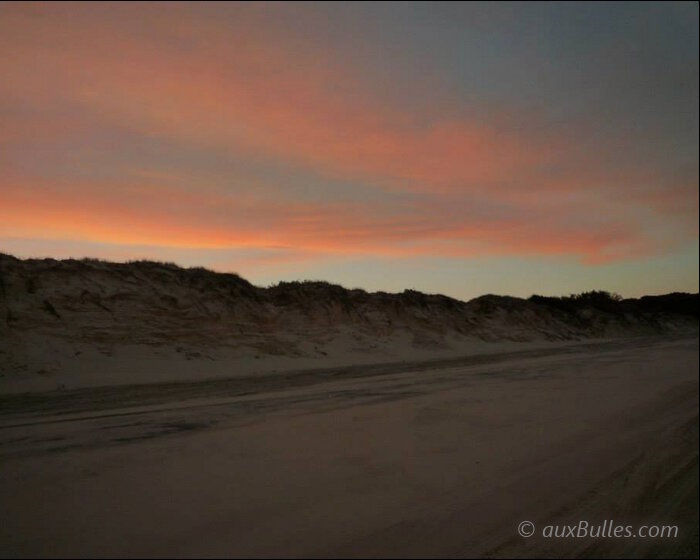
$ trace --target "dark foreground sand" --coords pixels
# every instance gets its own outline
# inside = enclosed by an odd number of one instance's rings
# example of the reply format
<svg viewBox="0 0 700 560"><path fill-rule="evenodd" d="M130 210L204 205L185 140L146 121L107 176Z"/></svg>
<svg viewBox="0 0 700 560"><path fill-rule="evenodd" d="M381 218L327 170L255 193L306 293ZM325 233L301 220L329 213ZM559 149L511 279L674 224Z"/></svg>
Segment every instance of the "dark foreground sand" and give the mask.
<svg viewBox="0 0 700 560"><path fill-rule="evenodd" d="M0 397L0 556L358 556L362 557L557 556L698 556L698 338L680 339L633 339L478 359L450 360L441 363L300 373L258 383L245 379L172 385L107 388ZM516 534L522 520L542 525L611 520L620 525L678 524L679 536L674 539L524 539Z"/></svg>

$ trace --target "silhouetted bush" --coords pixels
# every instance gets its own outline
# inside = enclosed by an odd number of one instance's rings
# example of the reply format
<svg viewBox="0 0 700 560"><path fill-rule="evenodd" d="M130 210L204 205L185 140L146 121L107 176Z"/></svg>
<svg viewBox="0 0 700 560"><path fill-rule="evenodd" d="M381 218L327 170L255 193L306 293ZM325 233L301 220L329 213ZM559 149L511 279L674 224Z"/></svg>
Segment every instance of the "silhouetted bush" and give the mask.
<svg viewBox="0 0 700 560"><path fill-rule="evenodd" d="M700 316L700 298L699 294L681 293L675 292L670 294L655 296L644 296L635 300L625 300L625 303L632 302L636 309L643 312L656 313L672 313L684 315Z"/></svg>
<svg viewBox="0 0 700 560"><path fill-rule="evenodd" d="M658 296L645 296L639 299L630 298L625 300L618 294L605 291L590 291L584 293L561 297L551 297L534 295L529 298L531 302L570 313L575 313L584 308L593 308L610 313L618 314L631 313L670 313L695 316L699 316L699 294L675 293Z"/></svg>

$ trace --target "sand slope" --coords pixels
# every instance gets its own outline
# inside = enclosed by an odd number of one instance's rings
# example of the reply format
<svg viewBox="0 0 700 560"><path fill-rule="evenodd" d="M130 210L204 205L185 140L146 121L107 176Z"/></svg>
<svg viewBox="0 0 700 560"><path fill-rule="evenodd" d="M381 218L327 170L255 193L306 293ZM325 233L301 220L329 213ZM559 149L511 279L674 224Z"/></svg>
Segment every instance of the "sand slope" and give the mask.
<svg viewBox="0 0 700 560"><path fill-rule="evenodd" d="M533 300L487 295L465 303L440 295L428 295L409 290L399 294L369 293L320 282L285 283L269 288L257 288L236 275L148 262L121 264L89 260L21 260L0 253L0 391L9 392L188 380L272 373L284 370L412 360L428 360L484 353L497 353L590 339L698 332L697 296L683 295L643 300L563 302L546 298Z"/></svg>

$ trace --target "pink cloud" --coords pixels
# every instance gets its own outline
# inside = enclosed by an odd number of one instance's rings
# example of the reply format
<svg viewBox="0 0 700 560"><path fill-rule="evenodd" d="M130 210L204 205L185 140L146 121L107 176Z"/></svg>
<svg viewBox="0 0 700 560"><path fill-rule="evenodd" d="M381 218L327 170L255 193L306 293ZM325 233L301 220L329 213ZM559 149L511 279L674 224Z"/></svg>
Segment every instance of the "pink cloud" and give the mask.
<svg viewBox="0 0 700 560"><path fill-rule="evenodd" d="M196 184L197 178L185 179L169 170L152 170L116 183L37 179L7 174L0 181L0 234L61 236L106 242L191 247L239 247L292 246L304 251L398 255L433 254L460 256L476 254L521 254L576 255L591 264L650 254L697 232L697 177L669 188L654 169L611 159L603 146L592 145L586 124L564 131L538 124L538 116L505 108L497 119L472 107L462 107L456 98L435 98L440 107L413 114L405 100L387 100L356 65L335 63L334 54L309 43L264 17L263 7L241 7L240 19L219 19L215 10L178 6L166 11L154 7L16 5L3 8L0 43L1 96L41 110L42 119L10 112L0 115L0 145L58 142L87 128L124 126L146 136L299 167L328 178L354 181L408 196L404 206L297 201L281 195L275 198L181 188L184 183ZM501 209L491 212L474 210L490 204ZM64 106L77 107L77 116L61 111ZM681 227L667 217L683 216Z"/></svg>

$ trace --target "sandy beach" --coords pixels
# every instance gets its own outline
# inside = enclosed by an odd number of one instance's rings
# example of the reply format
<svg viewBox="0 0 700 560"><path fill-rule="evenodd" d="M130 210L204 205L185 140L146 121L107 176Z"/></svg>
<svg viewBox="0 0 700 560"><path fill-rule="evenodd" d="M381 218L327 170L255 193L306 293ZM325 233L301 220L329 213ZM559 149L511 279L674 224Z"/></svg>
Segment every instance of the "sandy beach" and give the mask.
<svg viewBox="0 0 700 560"><path fill-rule="evenodd" d="M0 417L0 554L4 557L229 556L456 557L565 555L614 554L619 542L584 539L553 542L540 538L524 539L516 533L519 522L530 519L536 526L563 519L679 524L679 537L672 540L623 543L642 554L656 547L671 555L697 554L697 500L688 507L688 496L697 495L698 338L644 338L614 340L520 354L495 354L490 357L377 367L359 366L342 371L318 370L269 377L272 381L257 385L238 380L86 389L74 391L4 395ZM686 489L674 499L674 484ZM634 506L641 501L652 505L647 510Z"/></svg>

